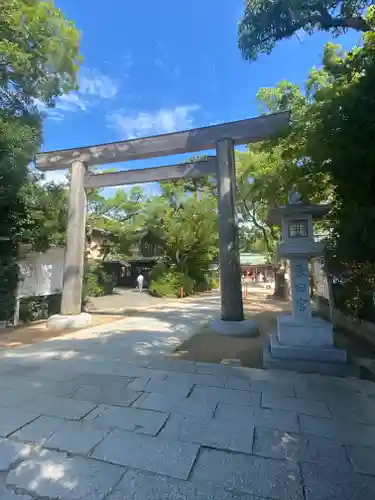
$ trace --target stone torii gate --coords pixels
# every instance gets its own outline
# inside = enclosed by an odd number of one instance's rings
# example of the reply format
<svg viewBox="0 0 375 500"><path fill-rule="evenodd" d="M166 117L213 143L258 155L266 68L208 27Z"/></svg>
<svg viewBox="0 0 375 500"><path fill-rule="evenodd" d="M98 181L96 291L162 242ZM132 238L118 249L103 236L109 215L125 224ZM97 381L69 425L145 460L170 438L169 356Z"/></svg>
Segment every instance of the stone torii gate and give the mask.
<svg viewBox="0 0 375 500"><path fill-rule="evenodd" d="M69 211L62 294L61 315L49 324L59 329L74 325L83 326L90 323L88 315L82 314L82 291L85 245L86 207L86 188L93 188L187 178L196 178L209 175L216 176L218 184L218 195L220 251L221 315L221 320L228 326L232 325L237 332L246 327L244 320L238 249L238 237L235 196L236 192L234 146L262 141L274 136L281 128L287 126L289 121L289 111L238 121L162 135L78 148L39 153L36 158L36 167L43 172L71 168L71 180L69 198ZM132 160L167 156L184 153L192 153L216 149L216 157L209 157L208 160L169 166L96 174L90 172L89 166L123 162Z"/></svg>

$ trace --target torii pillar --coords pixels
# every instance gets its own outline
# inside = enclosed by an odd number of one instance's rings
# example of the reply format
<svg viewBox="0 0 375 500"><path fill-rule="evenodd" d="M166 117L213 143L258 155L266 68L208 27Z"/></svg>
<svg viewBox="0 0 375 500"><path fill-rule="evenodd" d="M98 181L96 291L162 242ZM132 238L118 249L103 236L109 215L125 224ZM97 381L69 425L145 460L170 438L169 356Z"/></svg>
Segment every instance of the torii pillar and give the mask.
<svg viewBox="0 0 375 500"><path fill-rule="evenodd" d="M236 208L236 179L235 166L234 143L233 139L226 138L218 141L216 145L218 193L219 225L219 246L221 305L221 318L212 322L212 328L223 335L244 336L259 336L259 325L252 320L245 320L244 316L239 253L239 244Z"/></svg>
<svg viewBox="0 0 375 500"><path fill-rule="evenodd" d="M48 327L55 329L74 328L79 328L91 325L91 315L82 311L84 267L84 263L86 240L86 225L87 205L86 192L84 186L84 181L87 170L86 165L81 161L76 161L72 163L69 197L68 220L64 266L61 308L61 314L57 314L50 317L48 321Z"/></svg>

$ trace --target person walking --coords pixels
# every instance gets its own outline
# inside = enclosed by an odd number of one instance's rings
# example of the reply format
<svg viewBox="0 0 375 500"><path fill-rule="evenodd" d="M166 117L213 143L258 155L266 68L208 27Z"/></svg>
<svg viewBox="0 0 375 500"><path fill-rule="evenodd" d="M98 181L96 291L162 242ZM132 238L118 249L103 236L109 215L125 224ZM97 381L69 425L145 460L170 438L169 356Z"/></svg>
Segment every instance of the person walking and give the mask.
<svg viewBox="0 0 375 500"><path fill-rule="evenodd" d="M144 281L144 277L141 272L137 278L137 285L140 293L141 292L142 292Z"/></svg>

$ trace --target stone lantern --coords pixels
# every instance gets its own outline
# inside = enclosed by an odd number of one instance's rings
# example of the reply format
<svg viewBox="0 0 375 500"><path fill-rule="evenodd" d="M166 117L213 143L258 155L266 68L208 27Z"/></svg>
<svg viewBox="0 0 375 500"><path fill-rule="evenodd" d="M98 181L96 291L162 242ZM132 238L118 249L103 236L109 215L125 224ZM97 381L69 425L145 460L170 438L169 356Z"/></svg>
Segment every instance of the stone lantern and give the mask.
<svg viewBox="0 0 375 500"><path fill-rule="evenodd" d="M355 368L347 364L347 351L334 348L332 324L317 316L312 315L311 305L309 293L309 275L308 262L310 257L321 256L324 252L324 243L315 241L313 221L321 218L327 214L331 208L331 204L313 204L302 202L297 192L289 196L287 205L269 211L267 218L268 224L281 226L281 239L277 248L277 257L290 260L291 289L292 301L292 314L277 317L277 333L271 335L269 344L265 349L263 359L264 366L269 368L294 370L304 372L314 372L337 375L345 375Z"/></svg>

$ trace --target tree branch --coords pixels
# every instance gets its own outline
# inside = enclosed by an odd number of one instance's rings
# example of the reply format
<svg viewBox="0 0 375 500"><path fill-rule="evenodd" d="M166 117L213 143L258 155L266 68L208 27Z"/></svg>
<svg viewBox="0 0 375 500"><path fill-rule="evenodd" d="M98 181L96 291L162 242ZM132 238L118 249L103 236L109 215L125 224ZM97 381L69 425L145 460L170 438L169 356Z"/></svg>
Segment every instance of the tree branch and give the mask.
<svg viewBox="0 0 375 500"><path fill-rule="evenodd" d="M313 14L307 18L298 18L292 10L289 11L292 18L292 21L289 26L289 30L279 31L272 35L271 37L275 36L278 39L291 36L299 30L304 28L307 24L317 24L321 26L321 28L328 31L333 28L344 28L342 29L350 28L360 32L373 31L371 27L364 18L360 16L352 17L333 17L325 7L321 6L316 14Z"/></svg>
<svg viewBox="0 0 375 500"><path fill-rule="evenodd" d="M368 24L364 18L360 17L347 17L345 18L332 18L331 27L336 28L350 28L360 32L373 31L369 24Z"/></svg>
<svg viewBox="0 0 375 500"><path fill-rule="evenodd" d="M270 254L272 253L272 249L269 240L265 227L257 221L255 214L255 210L254 203L252 203L252 210L247 209L252 222L255 226L258 229L262 232L264 240L267 250ZM243 203L246 205L246 202Z"/></svg>

